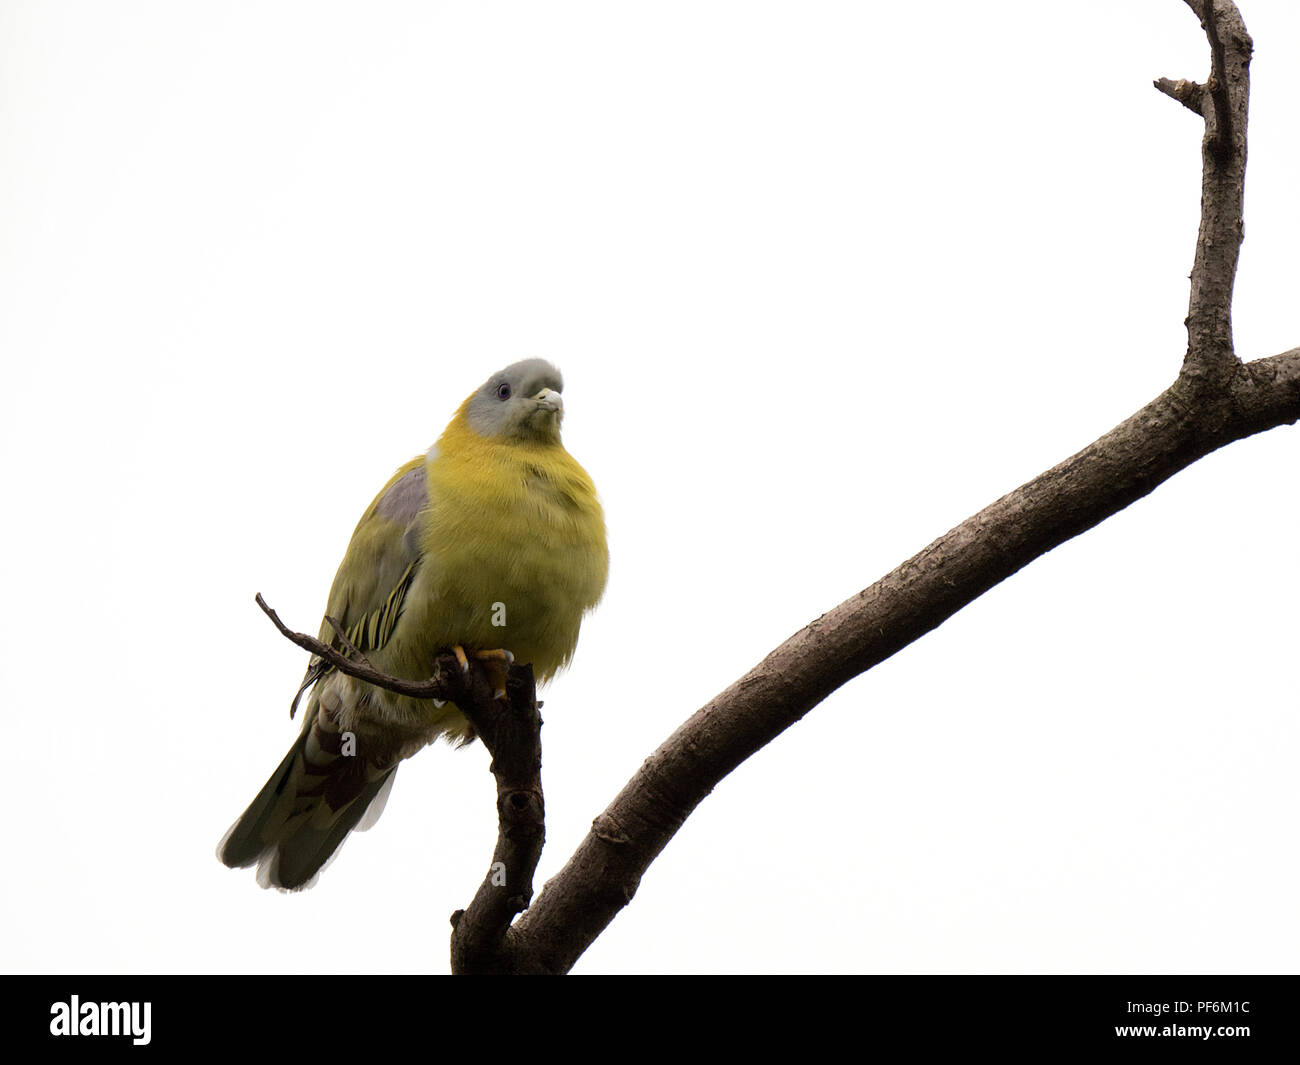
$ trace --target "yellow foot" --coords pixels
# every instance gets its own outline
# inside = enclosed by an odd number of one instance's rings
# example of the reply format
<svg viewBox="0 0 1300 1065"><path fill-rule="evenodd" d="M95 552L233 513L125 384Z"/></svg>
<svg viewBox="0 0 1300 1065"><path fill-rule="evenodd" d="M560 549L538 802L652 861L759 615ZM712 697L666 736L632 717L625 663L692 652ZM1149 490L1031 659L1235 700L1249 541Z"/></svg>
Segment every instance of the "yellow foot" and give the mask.
<svg viewBox="0 0 1300 1065"><path fill-rule="evenodd" d="M455 645L453 651L460 665L463 675L469 672L469 657L484 662L494 690L494 698L502 699L506 697L506 676L509 666L515 662L513 653L503 648L479 650L467 653L461 645Z"/></svg>

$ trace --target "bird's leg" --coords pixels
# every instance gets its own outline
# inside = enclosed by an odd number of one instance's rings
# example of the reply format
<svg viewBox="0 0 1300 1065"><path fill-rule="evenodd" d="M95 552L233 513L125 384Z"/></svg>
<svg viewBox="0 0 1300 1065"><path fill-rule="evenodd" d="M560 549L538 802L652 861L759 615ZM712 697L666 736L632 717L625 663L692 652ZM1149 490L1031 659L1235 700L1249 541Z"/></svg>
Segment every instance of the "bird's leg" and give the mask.
<svg viewBox="0 0 1300 1065"><path fill-rule="evenodd" d="M494 699L506 699L506 678L509 667L514 663L514 654L505 648L478 650L467 653L461 645L455 645L453 651L460 665L463 673L468 673L470 657L483 662L493 689Z"/></svg>

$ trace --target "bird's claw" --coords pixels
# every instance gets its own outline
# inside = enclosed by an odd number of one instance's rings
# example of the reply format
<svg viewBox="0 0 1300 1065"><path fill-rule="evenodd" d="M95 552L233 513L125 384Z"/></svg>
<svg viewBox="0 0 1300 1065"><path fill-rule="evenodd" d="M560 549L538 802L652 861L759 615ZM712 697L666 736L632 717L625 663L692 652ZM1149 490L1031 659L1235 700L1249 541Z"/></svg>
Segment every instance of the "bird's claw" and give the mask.
<svg viewBox="0 0 1300 1065"><path fill-rule="evenodd" d="M514 664L515 658L512 652L504 648L485 649L468 652L459 644L452 648L463 675L467 675L470 668L469 658L473 658L484 663L493 684L493 698L503 700L507 698L505 681L508 668Z"/></svg>

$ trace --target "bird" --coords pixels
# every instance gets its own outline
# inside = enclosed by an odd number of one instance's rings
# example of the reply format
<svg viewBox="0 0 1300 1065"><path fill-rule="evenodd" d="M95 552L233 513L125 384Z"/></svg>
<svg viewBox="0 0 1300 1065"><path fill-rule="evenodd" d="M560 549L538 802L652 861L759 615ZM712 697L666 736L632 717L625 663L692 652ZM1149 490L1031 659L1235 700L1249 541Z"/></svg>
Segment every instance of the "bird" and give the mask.
<svg viewBox="0 0 1300 1065"><path fill-rule="evenodd" d="M532 357L506 367L491 376L462 403L433 447L398 468L361 516L332 584L319 639L342 647L331 617L377 671L414 680L429 678L438 654L453 649L464 666L467 655L531 664L539 684L551 678L573 658L582 620L604 595L609 564L604 513L591 478L561 443L563 377L549 361ZM454 703L405 697L341 673L314 655L291 706L291 717L307 693L300 733L282 762L217 847L220 861L233 869L257 865L258 884L291 892L312 886L351 831L371 828L384 808L399 764L440 737L460 747L474 739L472 727Z"/></svg>

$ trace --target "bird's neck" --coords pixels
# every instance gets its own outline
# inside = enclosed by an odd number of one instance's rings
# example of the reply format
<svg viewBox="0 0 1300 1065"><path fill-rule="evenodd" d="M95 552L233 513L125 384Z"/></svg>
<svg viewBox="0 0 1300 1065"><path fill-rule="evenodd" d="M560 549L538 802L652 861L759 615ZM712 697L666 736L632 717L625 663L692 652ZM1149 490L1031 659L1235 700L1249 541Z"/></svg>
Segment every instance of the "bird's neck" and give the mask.
<svg viewBox="0 0 1300 1065"><path fill-rule="evenodd" d="M567 455L558 431L531 433L526 435L506 437L485 436L476 431L469 422L465 404L448 425L438 442L438 450L452 452L466 449L484 453L495 452L503 460L513 454L516 458Z"/></svg>

